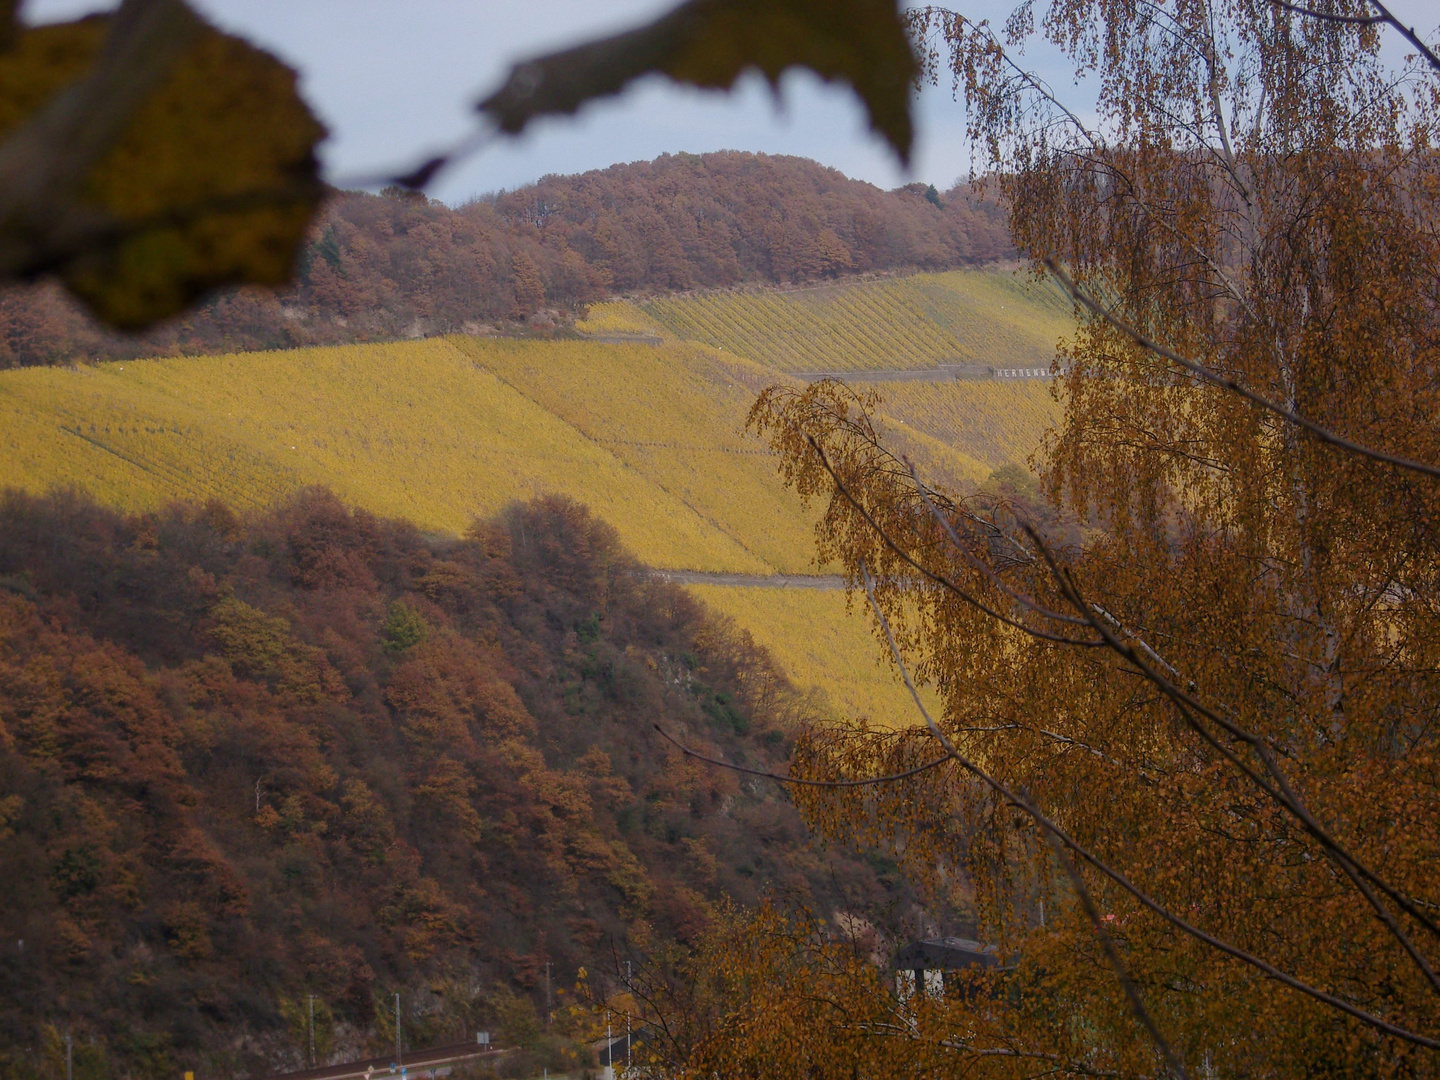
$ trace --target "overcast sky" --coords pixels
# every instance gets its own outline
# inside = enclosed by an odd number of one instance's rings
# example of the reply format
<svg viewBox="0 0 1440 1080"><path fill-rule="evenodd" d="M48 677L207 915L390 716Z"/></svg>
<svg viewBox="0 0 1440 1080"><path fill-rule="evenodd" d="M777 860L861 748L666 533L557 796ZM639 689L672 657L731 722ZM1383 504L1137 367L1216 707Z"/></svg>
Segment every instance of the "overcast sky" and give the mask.
<svg viewBox="0 0 1440 1080"><path fill-rule="evenodd" d="M332 133L322 151L331 180L376 173L412 163L474 129L473 101L499 84L512 62L596 35L630 27L671 6L675 0L191 0L217 24L269 49L301 71L303 92ZM578 117L540 121L518 139L498 141L433 185L431 194L453 203L493 190L513 188L551 173L573 173L672 152L735 149L806 156L886 188L917 179L945 188L970 170L961 110L947 89L923 93L918 107L918 141L913 168L908 175L866 127L862 111L847 92L799 72L783 81L780 109L762 80L750 79L733 95L687 90L657 79L643 82L618 98L588 106ZM30 21L48 21L113 6L103 0L27 0L24 11ZM952 6L1001 23L1011 0L952 0ZM1399 16L1434 26L1434 0L1391 0ZM1041 71L1050 67L1044 54L1032 58Z"/></svg>

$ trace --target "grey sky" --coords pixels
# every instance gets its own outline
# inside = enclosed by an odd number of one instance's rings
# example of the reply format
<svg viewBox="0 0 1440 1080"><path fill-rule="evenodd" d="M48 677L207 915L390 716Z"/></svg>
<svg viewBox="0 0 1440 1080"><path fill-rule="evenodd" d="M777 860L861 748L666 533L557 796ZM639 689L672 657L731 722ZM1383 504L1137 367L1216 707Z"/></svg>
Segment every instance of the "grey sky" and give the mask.
<svg viewBox="0 0 1440 1080"><path fill-rule="evenodd" d="M332 179L410 162L472 129L471 102L501 81L511 62L604 32L627 28L667 8L671 0L191 0L215 22L275 52L302 71L304 92L332 133L322 152ZM961 111L944 92L922 95L919 140L913 174L904 174L886 147L867 131L862 111L846 91L799 72L783 81L780 109L763 81L751 78L733 95L686 90L658 79L643 82L618 99L591 105L576 118L541 121L519 139L497 141L472 161L443 176L431 193L452 203L489 190L517 187L548 173L571 173L671 152L738 149L807 156L887 188L917 178L945 186L969 171ZM28 0L25 17L37 21L67 18L114 4L99 0Z"/></svg>
<svg viewBox="0 0 1440 1080"><path fill-rule="evenodd" d="M513 61L638 23L673 4L670 0L191 0L217 24L269 49L302 71L304 93L332 132L323 150L329 176L339 178L407 164L473 130L470 103L497 84ZM646 81L615 100L590 105L578 118L542 121L518 140L499 140L466 164L443 176L431 193L453 203L487 191L517 187L548 173L572 173L671 152L735 149L804 155L886 188L917 178L944 187L968 172L970 160L963 136L963 113L946 91L928 91L918 104L919 138L912 174L905 174L885 147L865 127L862 111L847 92L797 73L782 83L781 108L760 79L749 80L733 95L685 90L659 80ZM26 18L46 22L114 5L103 0L27 0ZM1434 23L1433 0L1393 0L1398 14L1428 26ZM1008 0L955 1L955 7L1000 21L1012 5Z"/></svg>

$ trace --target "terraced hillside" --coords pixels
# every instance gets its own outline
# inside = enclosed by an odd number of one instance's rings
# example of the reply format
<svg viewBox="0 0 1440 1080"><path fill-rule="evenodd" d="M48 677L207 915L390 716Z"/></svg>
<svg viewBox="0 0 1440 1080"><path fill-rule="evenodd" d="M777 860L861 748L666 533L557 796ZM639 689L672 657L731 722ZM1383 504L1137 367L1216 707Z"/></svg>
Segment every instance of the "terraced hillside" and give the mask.
<svg viewBox="0 0 1440 1080"><path fill-rule="evenodd" d="M613 523L638 557L656 564L763 574L774 569L660 486L486 369L451 340L105 364L75 370L48 368L6 372L0 379L0 478L33 491L57 485L81 485L109 504L129 509L148 509L171 499L217 497L240 507L262 505L308 484L326 484L348 501L378 513L407 518L426 528L457 532L515 499L548 491L573 496ZM757 462L755 486L768 482ZM590 353L624 346L585 346Z"/></svg>
<svg viewBox="0 0 1440 1080"><path fill-rule="evenodd" d="M682 339L711 345L781 371L796 372L931 368L944 364L974 364L1002 368L1048 366L1057 339L1071 327L1070 309L1051 288L1029 284L1020 271L968 270L862 282L845 282L797 289L736 291L666 296L641 302L595 305L585 329L640 332L663 331Z"/></svg>
<svg viewBox="0 0 1440 1080"><path fill-rule="evenodd" d="M719 347L680 337L655 311L689 311L699 301L674 298L650 305L598 305L583 328L603 340L546 342L457 337L413 342L101 364L77 369L35 368L0 373L0 484L39 491L56 486L82 486L110 505L141 511L177 498L218 498L240 508L260 509L307 485L323 484L354 505L438 531L459 532L514 500L549 492L571 496L611 523L636 557L655 567L751 575L814 572L811 519L777 479L774 458L742 428L757 391L788 376L744 354L738 344L765 339L765 323ZM882 384L885 435L929 476L959 488L980 482L1005 463L1024 462L1057 412L1046 380L950 382ZM903 689L880 666L864 619L845 617L842 593L698 585L696 593L752 631L803 684L826 686L839 709L856 715L908 715ZM963 304L946 296L1012 296L1008 277L930 275L829 290L823 304L797 291L762 300L784 313L811 304L817 320L831 307L859 323L872 310L871 338L941 342L965 330ZM772 317L770 337L794 345L806 331L803 321Z"/></svg>
<svg viewBox="0 0 1440 1080"><path fill-rule="evenodd" d="M773 458L741 429L756 391L779 376L702 346L513 341L454 338L408 343L102 364L78 369L38 368L0 373L0 483L33 491L76 485L125 510L151 509L177 498L219 498L238 507L261 508L308 484L324 484L353 504L439 531L457 532L515 499L560 492L586 504L616 527L627 547L652 566L760 575L813 571L810 521L777 480ZM801 681L834 684L837 704L847 711L872 711L874 695L889 693L888 682L872 693L839 692L853 664L834 650L790 669ZM909 452L957 484L983 480L986 466L921 434L900 435ZM748 608L734 612L745 626L765 623Z"/></svg>
<svg viewBox="0 0 1440 1080"><path fill-rule="evenodd" d="M927 435L959 451L990 471L1011 463L1023 466L1061 413L1049 378L956 379L939 366L954 364L1002 369L1048 369L1057 342L1072 326L1068 309L1054 294L1011 271L976 270L796 289L669 296L642 302L619 301L594 305L578 329L601 340L677 340L708 344L725 356L748 360L768 371L853 373L861 377L932 369L935 379L882 381L866 387L882 394L884 413L901 424L896 430Z"/></svg>
<svg viewBox="0 0 1440 1080"><path fill-rule="evenodd" d="M1061 406L1052 394L1050 380L1030 379L998 379L887 383L875 387L882 396L885 413L947 445L960 448L992 470L1010 463L1024 465L1040 444L1046 431L1060 420Z"/></svg>
<svg viewBox="0 0 1440 1080"><path fill-rule="evenodd" d="M883 724L905 725L919 721L899 675L884 660L883 648L863 614L848 610L844 591L795 588L781 589L694 584L689 590L710 606L748 629L759 644L765 646L799 685L824 687L832 702L842 703L847 716L865 716ZM922 689L928 707L938 706L938 697Z"/></svg>

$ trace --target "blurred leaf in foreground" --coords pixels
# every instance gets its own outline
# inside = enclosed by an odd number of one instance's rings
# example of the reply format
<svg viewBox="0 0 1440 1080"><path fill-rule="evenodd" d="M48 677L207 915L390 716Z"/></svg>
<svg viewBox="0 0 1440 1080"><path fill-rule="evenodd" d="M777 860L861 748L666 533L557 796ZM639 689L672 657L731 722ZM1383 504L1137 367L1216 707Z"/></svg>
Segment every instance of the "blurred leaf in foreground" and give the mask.
<svg viewBox="0 0 1440 1080"><path fill-rule="evenodd" d="M902 160L908 162L913 136L909 97L918 66L895 0L689 0L656 21L637 29L516 65L503 86L476 106L505 132L517 133L539 115L572 113L589 100L618 93L633 80L655 72L699 87L728 89L743 72L756 68L775 86L782 73L792 67L806 67L827 80L847 82L864 101L872 128L884 137Z"/></svg>
<svg viewBox="0 0 1440 1080"><path fill-rule="evenodd" d="M26 279L53 272L102 319L115 327L138 329L179 312L209 290L234 283L282 284L290 275L294 255L323 193L313 149L325 133L296 92L294 72L264 52L208 26L178 0L128 0L115 15L44 27L16 27L0 66L0 279Z"/></svg>

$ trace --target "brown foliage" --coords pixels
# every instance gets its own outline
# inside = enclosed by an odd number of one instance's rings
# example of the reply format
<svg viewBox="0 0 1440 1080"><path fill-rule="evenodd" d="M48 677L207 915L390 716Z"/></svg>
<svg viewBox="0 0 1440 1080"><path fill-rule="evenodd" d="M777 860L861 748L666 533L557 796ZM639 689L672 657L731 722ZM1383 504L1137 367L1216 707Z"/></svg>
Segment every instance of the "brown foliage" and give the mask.
<svg viewBox="0 0 1440 1080"><path fill-rule="evenodd" d="M275 295L253 290L225 294L153 334L135 340L106 335L86 320L52 287L0 290L0 364L7 366L103 357L210 352L384 339L491 328L553 309L569 310L619 292L719 287L748 283L785 283L852 272L949 268L997 259L1011 252L997 206L960 188L949 194L942 209L908 188L886 193L803 159L739 153L670 156L571 177L547 177L534 185L484 198L455 209L413 194L339 195L316 222L293 288Z"/></svg>
<svg viewBox="0 0 1440 1080"><path fill-rule="evenodd" d="M1373 25L1313 20L1274 4L1101 5L1065 0L1051 7L1045 31L1077 60L1101 68L1103 133L1089 130L1015 66L1000 39L955 15L921 12L971 102L977 137L988 141L1023 249L1064 265L1127 324L1224 377L1198 381L1091 308L1059 358L1066 418L1041 457L1050 521L1021 495L928 493L876 439L864 401L833 385L769 392L755 408L794 487L825 504L819 551L872 588L906 665L944 704L932 728L819 731L799 744L794 767L816 780L894 774L952 748L949 763L891 786L798 789L808 820L828 833L891 842L908 873L937 893L970 882L988 935L1014 960L1003 991L886 1020L886 995L841 1018L797 1010L767 1045L850 1043L846 1066L887 1057L969 1075L1436 1075L1440 929L1434 855L1440 840L1440 744L1436 737L1436 480L1347 450L1225 388L1229 379L1337 434L1396 456L1440 464L1436 390L1440 313L1435 130L1440 98L1433 70L1395 80L1379 58ZM762 1023L741 996L723 998L729 1052L772 1074L743 1032ZM1031 30L1023 12L1008 29L1019 38Z"/></svg>
<svg viewBox="0 0 1440 1080"><path fill-rule="evenodd" d="M315 490L256 520L240 521L218 504L126 518L69 495L0 499L0 931L0 1074L33 1077L44 1063L26 1054L44 1023L62 1023L108 1051L117 1074L168 1076L179 1063L218 1074L301 1063L293 1003L318 994L329 1017L350 1027L335 1053L358 1053L376 1029L373 995L404 991L410 1044L457 1038L465 1022L484 1027L494 993L540 995L547 960L558 988L572 985L579 966L600 967L639 928L646 940L697 936L723 896L751 902L767 881L782 877L832 904L885 895L872 872L851 854L815 852L777 789L695 769L650 732L655 719L720 755L778 766L802 703L756 647L675 588L647 583L604 525L564 499L541 499L458 540L426 539L411 527L353 511ZM438 984L453 986L440 1005L422 995Z"/></svg>

